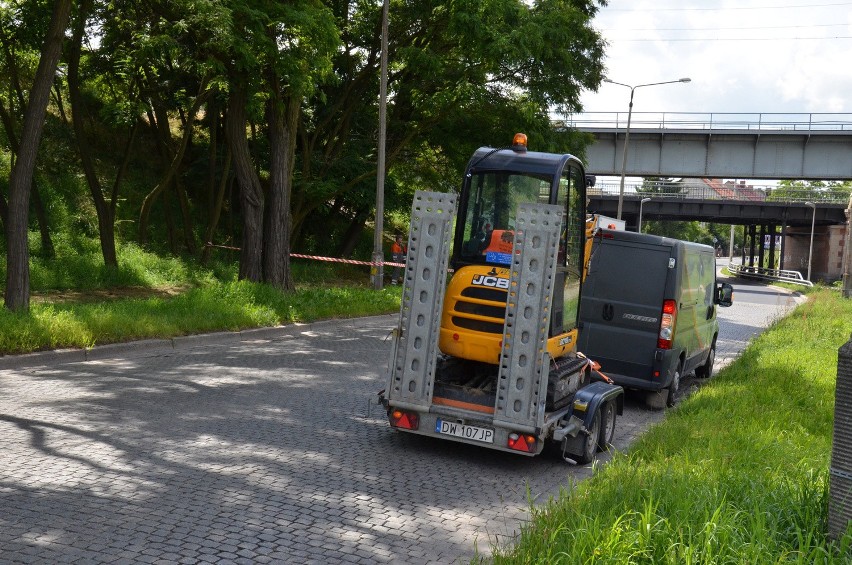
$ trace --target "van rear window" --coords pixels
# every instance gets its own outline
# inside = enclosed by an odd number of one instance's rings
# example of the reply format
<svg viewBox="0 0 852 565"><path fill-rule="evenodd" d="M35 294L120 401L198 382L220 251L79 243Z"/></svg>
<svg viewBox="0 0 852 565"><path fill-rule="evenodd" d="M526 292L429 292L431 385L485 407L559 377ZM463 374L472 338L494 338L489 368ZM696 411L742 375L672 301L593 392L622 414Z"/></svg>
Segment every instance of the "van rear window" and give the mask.
<svg viewBox="0 0 852 565"><path fill-rule="evenodd" d="M665 289L670 253L668 248L650 247L640 247L629 245L618 245L611 242L604 242L594 250L590 261L586 292L597 298L647 305L661 304Z"/></svg>

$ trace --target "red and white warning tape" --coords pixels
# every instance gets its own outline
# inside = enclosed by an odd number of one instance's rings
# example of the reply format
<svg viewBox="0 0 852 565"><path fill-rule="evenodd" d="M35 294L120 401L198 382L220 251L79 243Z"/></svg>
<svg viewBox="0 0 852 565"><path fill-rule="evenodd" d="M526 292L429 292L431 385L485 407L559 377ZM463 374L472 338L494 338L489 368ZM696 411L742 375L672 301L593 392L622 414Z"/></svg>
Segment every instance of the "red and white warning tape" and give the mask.
<svg viewBox="0 0 852 565"><path fill-rule="evenodd" d="M323 261L330 262L337 262L341 263L371 266L388 266L405 268L405 263L389 262L372 262L320 256L290 253L290 257ZM217 245L208 242L206 246L211 247L239 251L240 248L231 246Z"/></svg>
<svg viewBox="0 0 852 565"><path fill-rule="evenodd" d="M350 264L373 266L377 266L382 265L398 267L405 267L405 263L387 262L372 262L328 257L291 253L290 257L323 261L330 262L336 262Z"/></svg>

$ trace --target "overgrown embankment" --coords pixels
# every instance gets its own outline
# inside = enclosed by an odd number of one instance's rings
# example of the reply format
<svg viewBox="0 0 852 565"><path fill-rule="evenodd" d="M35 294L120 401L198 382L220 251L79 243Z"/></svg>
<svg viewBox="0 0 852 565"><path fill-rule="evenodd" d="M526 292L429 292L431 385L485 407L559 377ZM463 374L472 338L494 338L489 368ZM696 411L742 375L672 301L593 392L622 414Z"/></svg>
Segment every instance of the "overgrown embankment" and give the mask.
<svg viewBox="0 0 852 565"><path fill-rule="evenodd" d="M836 291L816 289L808 301L756 339L736 361L669 414L634 445L628 454L618 455L590 479L534 513L534 520L514 548L494 554L494 563L750 563L849 563L852 558L852 536L833 544L826 536L828 481L838 348L849 339L852 328L852 301L842 299Z"/></svg>

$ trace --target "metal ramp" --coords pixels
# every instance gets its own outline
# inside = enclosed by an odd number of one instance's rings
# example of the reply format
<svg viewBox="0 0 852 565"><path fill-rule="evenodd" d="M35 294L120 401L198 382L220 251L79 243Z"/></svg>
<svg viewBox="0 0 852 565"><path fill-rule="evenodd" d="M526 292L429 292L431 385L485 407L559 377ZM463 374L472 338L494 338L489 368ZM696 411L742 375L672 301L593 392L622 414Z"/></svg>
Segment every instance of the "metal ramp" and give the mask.
<svg viewBox="0 0 852 565"><path fill-rule="evenodd" d="M395 406L413 409L427 409L431 403L437 354L441 314L446 284L449 253L457 196L453 194L424 191L416 191L411 212L411 227L402 296L400 321L389 367L387 398L393 401Z"/></svg>
<svg viewBox="0 0 852 565"><path fill-rule="evenodd" d="M562 222L562 210L560 206L543 204L520 204L517 215L503 341L498 377L498 388L495 408L494 423L511 426L519 431L537 433L535 428L543 426L548 381L547 376L549 358L546 349L550 321L556 258Z"/></svg>

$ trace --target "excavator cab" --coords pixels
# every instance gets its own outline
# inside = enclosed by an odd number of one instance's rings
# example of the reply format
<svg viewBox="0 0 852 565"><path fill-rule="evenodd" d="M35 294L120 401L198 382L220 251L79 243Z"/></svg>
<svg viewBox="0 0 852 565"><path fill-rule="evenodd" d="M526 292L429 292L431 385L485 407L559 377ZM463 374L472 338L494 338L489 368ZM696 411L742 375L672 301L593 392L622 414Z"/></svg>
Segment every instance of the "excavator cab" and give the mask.
<svg viewBox="0 0 852 565"><path fill-rule="evenodd" d="M587 181L581 161L568 154L553 154L528 151L525 138L516 138L512 146L504 149L480 148L468 162L459 199L451 265L455 273L447 289L440 333L440 348L443 353L460 358L494 364L498 363L516 222L516 214L520 203L557 204L563 211L562 233L559 240L548 351L555 359L574 349L582 268L584 259L586 222L585 195Z"/></svg>

